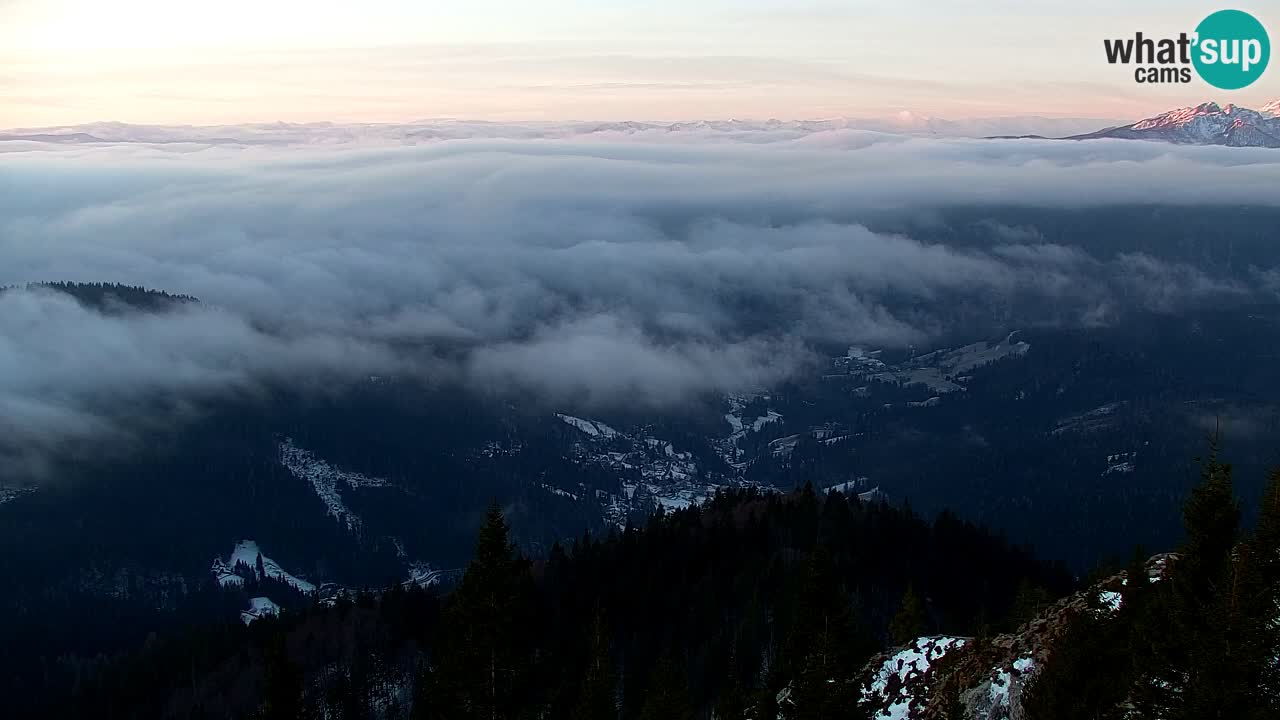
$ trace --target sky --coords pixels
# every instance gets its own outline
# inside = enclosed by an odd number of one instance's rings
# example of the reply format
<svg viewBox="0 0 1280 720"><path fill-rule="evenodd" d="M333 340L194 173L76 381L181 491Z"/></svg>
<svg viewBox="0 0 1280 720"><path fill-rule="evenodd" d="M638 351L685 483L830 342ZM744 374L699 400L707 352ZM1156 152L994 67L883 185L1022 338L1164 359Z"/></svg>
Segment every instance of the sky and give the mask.
<svg viewBox="0 0 1280 720"><path fill-rule="evenodd" d="M208 124L281 121L399 122L438 117L495 120L653 120L871 117L904 111L952 119L1017 115L1134 119L1209 99L1255 107L1280 97L1280 70L1274 68L1252 87L1236 92L1217 91L1197 80L1191 85L1141 86L1132 81L1131 71L1104 62L1103 38L1188 32L1206 15L1225 6L1198 0L1078 0L1068 4L1047 0L851 0L823 2L800 0L479 0L446 3L429 0L113 0L0 0L0 127L35 127L97 122ZM1277 35L1280 11L1254 0L1234 5L1252 12Z"/></svg>

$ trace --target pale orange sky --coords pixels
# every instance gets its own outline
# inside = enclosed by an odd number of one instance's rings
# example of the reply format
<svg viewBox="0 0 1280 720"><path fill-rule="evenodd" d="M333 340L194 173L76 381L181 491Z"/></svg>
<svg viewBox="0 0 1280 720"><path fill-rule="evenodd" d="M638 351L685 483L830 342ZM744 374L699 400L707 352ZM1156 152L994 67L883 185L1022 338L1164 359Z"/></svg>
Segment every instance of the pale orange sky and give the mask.
<svg viewBox="0 0 1280 720"><path fill-rule="evenodd" d="M946 118L1022 115L1134 118L1209 99L1255 107L1280 97L1280 69L1273 68L1255 86L1231 94L1201 84L1144 87L1133 82L1130 70L1105 64L1102 38L1189 31L1219 4L1191 0L1142 0L1126 3L1080 0L1067 6L1048 0L927 0L818 2L771 0L651 0L643 4L613 0L478 0L461 4L412 0L365 0L355 3L314 0L115 0L0 0L0 127L29 127L101 121L210 124L258 121L398 121L442 117L482 119L589 119L802 118L882 115L904 110ZM1273 28L1272 18L1254 2L1241 4Z"/></svg>

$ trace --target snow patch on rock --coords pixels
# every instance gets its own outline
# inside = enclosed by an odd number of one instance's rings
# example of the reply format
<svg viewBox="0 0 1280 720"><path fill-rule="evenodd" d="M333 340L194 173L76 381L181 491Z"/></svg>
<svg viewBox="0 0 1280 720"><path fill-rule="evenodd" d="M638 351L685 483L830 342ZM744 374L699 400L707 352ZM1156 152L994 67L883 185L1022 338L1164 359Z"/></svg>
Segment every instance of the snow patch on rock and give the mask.
<svg viewBox="0 0 1280 720"><path fill-rule="evenodd" d="M862 692L862 703L872 709L874 719L880 720L908 720L912 717L912 710L921 700L916 688L923 683L933 664L949 652L962 647L968 642L965 638L946 636L920 637L909 645L884 659Z"/></svg>
<svg viewBox="0 0 1280 720"><path fill-rule="evenodd" d="M557 414L557 417L567 424L593 437L610 438L616 437L619 433L608 425L602 422L588 420L564 414Z"/></svg>
<svg viewBox="0 0 1280 720"><path fill-rule="evenodd" d="M286 438L279 443L279 456L281 464L296 477L309 483L318 497L325 503L328 514L344 522L348 530L359 535L363 530L363 521L344 504L340 488L358 488L389 487L387 481L381 478L371 477L356 472L346 471L331 465L308 450L298 447L291 438Z"/></svg>
<svg viewBox="0 0 1280 720"><path fill-rule="evenodd" d="M240 613L240 618L243 623L247 625L256 620L268 617L278 616L281 608L274 602L267 597L256 597L250 599L248 608Z"/></svg>
<svg viewBox="0 0 1280 720"><path fill-rule="evenodd" d="M257 559L261 556L265 576L287 583L303 593L313 593L316 589L315 585L286 571L274 560L262 552L255 541L247 539L237 543L228 559L215 558L211 566L211 571L221 586L242 586L246 579L234 571L240 563L248 567L248 571L259 581L265 578L258 572Z"/></svg>

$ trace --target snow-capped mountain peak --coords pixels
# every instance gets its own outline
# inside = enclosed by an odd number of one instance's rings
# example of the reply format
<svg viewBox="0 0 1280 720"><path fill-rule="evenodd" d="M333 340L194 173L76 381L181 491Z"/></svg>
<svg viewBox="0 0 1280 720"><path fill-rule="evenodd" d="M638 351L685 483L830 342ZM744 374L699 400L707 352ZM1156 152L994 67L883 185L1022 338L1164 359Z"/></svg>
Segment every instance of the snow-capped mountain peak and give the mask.
<svg viewBox="0 0 1280 720"><path fill-rule="evenodd" d="M1151 140L1190 145L1222 145L1226 146L1280 148L1280 101L1271 103L1259 111L1228 103L1223 105L1210 101L1198 105L1175 109L1128 125L1074 137L1069 139L1092 139L1105 138Z"/></svg>

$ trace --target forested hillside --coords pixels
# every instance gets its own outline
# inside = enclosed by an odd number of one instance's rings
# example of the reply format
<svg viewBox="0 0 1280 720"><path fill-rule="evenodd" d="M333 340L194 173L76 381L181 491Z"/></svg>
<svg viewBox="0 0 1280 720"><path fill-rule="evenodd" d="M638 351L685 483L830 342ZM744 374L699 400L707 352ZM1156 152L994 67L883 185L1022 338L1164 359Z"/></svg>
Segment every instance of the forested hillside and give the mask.
<svg viewBox="0 0 1280 720"><path fill-rule="evenodd" d="M1058 718L1276 718L1280 543L1280 471L1270 475L1257 528L1242 530L1230 467L1213 455L1203 463L1202 481L1185 504L1186 544L1150 563L1138 554L1128 568L1084 586L984 530L944 513L929 522L907 510L840 494L723 492L706 505L654 516L646 526L554 546L546 558L529 558L513 545L502 509L494 504L480 529L474 558L457 584L446 594L409 585L310 602L310 607L239 624L199 625L152 638L136 652L110 658L45 657L43 686L17 694L18 717L239 718L569 718L584 720L899 718L1054 720ZM285 592L280 586L252 585L250 593Z"/></svg>
<svg viewBox="0 0 1280 720"><path fill-rule="evenodd" d="M149 311L164 310L181 303L198 302L197 298L188 295L174 294L158 290L118 283L93 282L89 283L60 281L56 282L29 283L21 287L30 291L48 291L66 294L86 306L102 311L140 310ZM11 287L0 287L0 292L15 289Z"/></svg>
<svg viewBox="0 0 1280 720"><path fill-rule="evenodd" d="M1166 571L1152 578L1138 558L1129 568L1109 611L1081 613L1073 618L1062 641L1050 653L1046 667L1031 683L1027 703L1028 717L1043 720L1074 718L1160 718L1164 720L1222 719L1245 720L1280 717L1280 470L1270 474L1257 527L1248 533L1241 529L1231 467L1212 457L1205 463L1203 482L1187 500L1184 515L1188 541Z"/></svg>
<svg viewBox="0 0 1280 720"><path fill-rule="evenodd" d="M616 702L621 718L642 718L766 716L787 687L798 707L827 708L814 717L842 717L856 704L858 671L868 658L892 639L932 632L979 634L1009 626L1014 605L1060 595L1073 587L1068 574L945 512L930 522L905 509L807 489L792 494L725 492L705 506L654 517L648 527L581 539L534 561L514 550L500 507L493 507L479 535L475 558L451 595L398 586L239 626L226 624L154 639L138 652L106 662L47 657L48 679L73 666L74 691L58 700L67 687L47 687L56 703L31 712L142 717L614 717L605 709Z"/></svg>
<svg viewBox="0 0 1280 720"><path fill-rule="evenodd" d="M1084 588L1045 607L1011 633L974 637L923 638L877 657L864 673L871 681L868 705L890 717L941 720L1199 720L1210 718L1248 720L1280 717L1280 573L1280 471L1270 472L1257 527L1243 529L1234 490L1233 469L1212 454L1202 464L1201 481L1184 504L1185 541L1178 552L1151 556L1137 550L1126 568L1104 574Z"/></svg>

